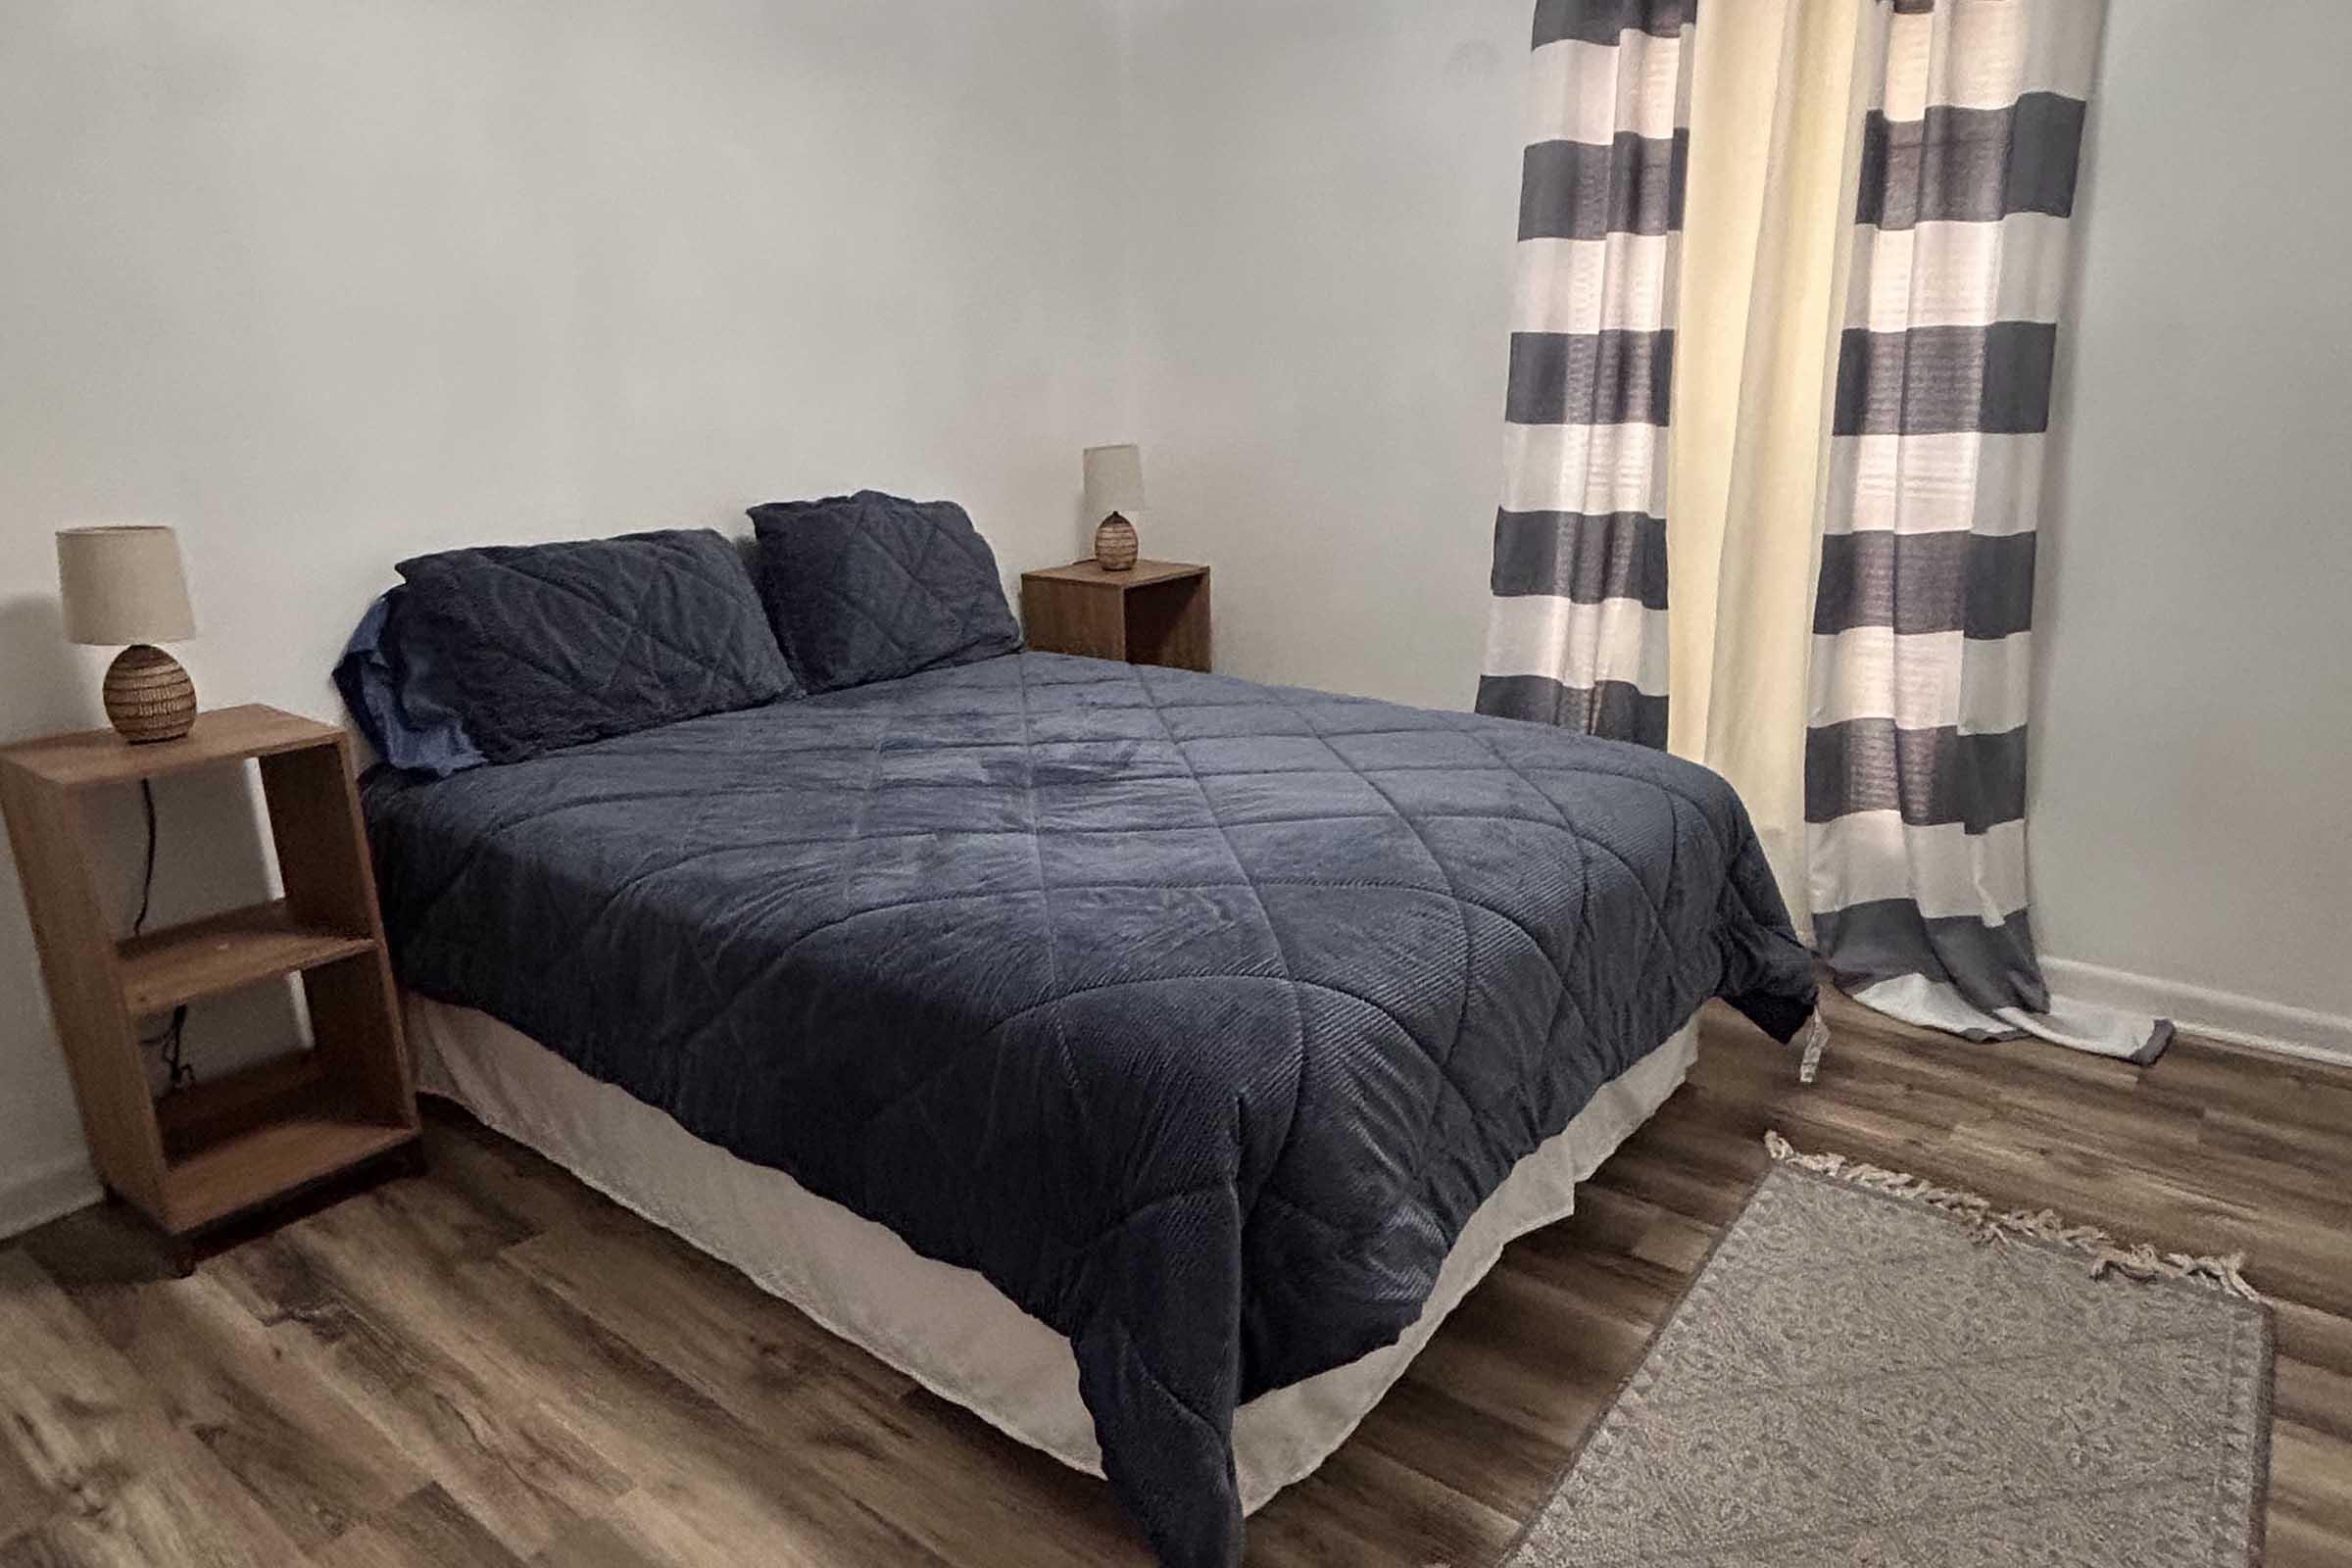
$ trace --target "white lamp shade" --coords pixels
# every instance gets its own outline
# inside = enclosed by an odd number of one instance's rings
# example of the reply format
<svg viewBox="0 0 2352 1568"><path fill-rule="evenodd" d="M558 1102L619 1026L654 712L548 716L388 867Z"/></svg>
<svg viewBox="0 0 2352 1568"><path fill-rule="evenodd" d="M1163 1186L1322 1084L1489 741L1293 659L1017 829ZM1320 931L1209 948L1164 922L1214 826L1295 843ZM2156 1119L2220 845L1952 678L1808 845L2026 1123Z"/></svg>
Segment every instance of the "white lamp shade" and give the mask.
<svg viewBox="0 0 2352 1568"><path fill-rule="evenodd" d="M56 534L64 626L67 638L74 643L110 646L183 640L195 636L195 624L175 531L165 525L122 524L61 530Z"/></svg>
<svg viewBox="0 0 2352 1568"><path fill-rule="evenodd" d="M1131 514L1144 510L1145 500L1141 448L1131 444L1086 448L1083 455L1085 509L1087 518L1098 521L1112 513Z"/></svg>

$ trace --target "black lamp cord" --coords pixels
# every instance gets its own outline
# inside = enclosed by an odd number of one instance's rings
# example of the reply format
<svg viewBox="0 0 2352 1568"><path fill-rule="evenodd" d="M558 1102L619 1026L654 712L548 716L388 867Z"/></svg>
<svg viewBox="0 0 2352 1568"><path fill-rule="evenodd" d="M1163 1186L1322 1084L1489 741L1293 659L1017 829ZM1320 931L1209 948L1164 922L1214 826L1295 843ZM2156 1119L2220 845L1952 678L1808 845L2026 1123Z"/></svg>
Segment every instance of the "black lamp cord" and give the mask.
<svg viewBox="0 0 2352 1568"><path fill-rule="evenodd" d="M184 1033L188 1007L183 1003L174 1007L165 1028L153 1036L143 1037L142 1044L151 1049L159 1049L166 1071L166 1095L172 1093L193 1082L193 1073L184 1060ZM142 778L139 785L145 824L145 852L140 904L132 923L131 933L134 937L142 932L150 912L158 844L157 812L151 782Z"/></svg>

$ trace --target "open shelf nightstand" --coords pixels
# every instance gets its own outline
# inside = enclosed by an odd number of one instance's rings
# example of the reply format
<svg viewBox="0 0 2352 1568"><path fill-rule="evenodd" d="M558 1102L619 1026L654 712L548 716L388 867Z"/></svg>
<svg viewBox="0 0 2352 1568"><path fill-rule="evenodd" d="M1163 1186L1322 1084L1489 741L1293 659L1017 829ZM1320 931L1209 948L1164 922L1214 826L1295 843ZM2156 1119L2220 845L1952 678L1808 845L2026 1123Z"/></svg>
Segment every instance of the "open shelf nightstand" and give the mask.
<svg viewBox="0 0 2352 1568"><path fill-rule="evenodd" d="M1026 644L1033 650L1207 671L1211 665L1211 632L1208 565L1139 559L1129 570L1107 571L1091 559L1061 566L1029 571L1022 575L1022 615Z"/></svg>
<svg viewBox="0 0 2352 1568"><path fill-rule="evenodd" d="M104 729L0 748L0 793L41 961L96 1167L112 1194L141 1210L172 1240L176 1266L189 1267L198 1237L231 1218L398 1150L417 1158L417 1117L353 776L350 743L343 730L259 705L204 711L183 739L136 746ZM105 914L94 871L86 792L197 768L257 764L285 896L137 937L117 939ZM139 1021L190 1002L299 975L313 1027L314 1048L156 1100L151 1096L140 1044Z"/></svg>

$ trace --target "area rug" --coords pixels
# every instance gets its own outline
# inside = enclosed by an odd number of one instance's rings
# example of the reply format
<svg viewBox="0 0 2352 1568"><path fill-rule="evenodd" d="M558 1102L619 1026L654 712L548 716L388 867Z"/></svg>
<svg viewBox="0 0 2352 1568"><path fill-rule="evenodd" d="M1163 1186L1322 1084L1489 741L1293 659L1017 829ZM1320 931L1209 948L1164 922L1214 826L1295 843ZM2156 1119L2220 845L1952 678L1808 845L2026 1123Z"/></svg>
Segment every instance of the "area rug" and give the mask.
<svg viewBox="0 0 2352 1568"><path fill-rule="evenodd" d="M1505 1558L1513 1568L2241 1568L2259 1558L2268 1453L2271 1349L2269 1313L2230 1259L2165 1255L2038 1214L1997 1212L1984 1200L1832 1155L1800 1155L1773 1137L1774 1165L1548 1499Z"/></svg>

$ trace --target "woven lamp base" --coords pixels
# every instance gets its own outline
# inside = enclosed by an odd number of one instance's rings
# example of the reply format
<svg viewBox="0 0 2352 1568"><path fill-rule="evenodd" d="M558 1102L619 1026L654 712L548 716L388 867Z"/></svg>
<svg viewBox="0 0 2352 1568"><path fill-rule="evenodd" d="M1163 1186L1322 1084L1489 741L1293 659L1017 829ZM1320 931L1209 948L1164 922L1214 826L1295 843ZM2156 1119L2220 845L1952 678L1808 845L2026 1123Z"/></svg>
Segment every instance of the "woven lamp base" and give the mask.
<svg viewBox="0 0 2352 1568"><path fill-rule="evenodd" d="M111 663L101 689L106 713L114 728L129 743L147 743L177 739L189 733L197 714L197 702L192 680L177 661L160 648L137 643L124 649Z"/></svg>
<svg viewBox="0 0 2352 1568"><path fill-rule="evenodd" d="M1123 571L1134 568L1139 553L1139 537L1134 525L1121 514L1113 512L1098 526L1094 541L1095 558L1099 565L1105 571Z"/></svg>

